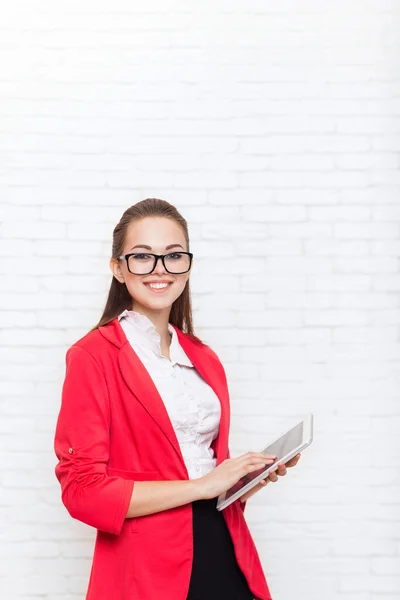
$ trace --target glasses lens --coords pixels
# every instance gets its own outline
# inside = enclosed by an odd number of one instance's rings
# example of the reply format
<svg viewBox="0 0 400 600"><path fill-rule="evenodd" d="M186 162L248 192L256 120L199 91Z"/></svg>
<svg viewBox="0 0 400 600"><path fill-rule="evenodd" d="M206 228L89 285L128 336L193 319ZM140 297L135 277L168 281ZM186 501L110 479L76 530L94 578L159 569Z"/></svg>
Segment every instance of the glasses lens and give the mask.
<svg viewBox="0 0 400 600"><path fill-rule="evenodd" d="M137 253L129 257L129 270L135 274L146 274L152 271L154 264L154 257L151 255L143 253ZM177 274L188 271L190 263L190 257L186 254L184 254L176 252L165 255L165 263L168 271Z"/></svg>
<svg viewBox="0 0 400 600"><path fill-rule="evenodd" d="M190 261L190 256L183 253L176 252L165 255L165 264L168 271L176 274L185 272L189 269Z"/></svg>
<svg viewBox="0 0 400 600"><path fill-rule="evenodd" d="M137 274L145 274L151 272L154 264L154 257L150 255L142 253L138 253L129 257L129 269L132 273Z"/></svg>

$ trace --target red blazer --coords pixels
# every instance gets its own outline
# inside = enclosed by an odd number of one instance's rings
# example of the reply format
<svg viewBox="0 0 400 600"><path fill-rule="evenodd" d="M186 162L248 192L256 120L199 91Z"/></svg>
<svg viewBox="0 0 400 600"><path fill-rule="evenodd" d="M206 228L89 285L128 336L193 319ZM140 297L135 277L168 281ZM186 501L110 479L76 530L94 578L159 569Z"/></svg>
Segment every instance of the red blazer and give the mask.
<svg viewBox="0 0 400 600"><path fill-rule="evenodd" d="M93 559L86 600L186 600L192 568L193 548L191 503L161 512L135 518L125 518L136 480L187 480L188 475L178 442L163 402L149 374L130 344L118 320L114 318L111 322L87 334L71 346L66 353L66 374L62 389L62 399L55 432L54 449L59 462L54 469L61 486L62 500L71 516L97 529ZM219 436L212 444L218 464L229 457L228 441L230 417L229 396L225 370L211 347L198 345L175 326L179 341L198 372L213 389L221 401L221 418ZM257 551L243 514L244 506L238 500L222 511L231 535L237 560L255 597L264 600L272 600Z"/></svg>

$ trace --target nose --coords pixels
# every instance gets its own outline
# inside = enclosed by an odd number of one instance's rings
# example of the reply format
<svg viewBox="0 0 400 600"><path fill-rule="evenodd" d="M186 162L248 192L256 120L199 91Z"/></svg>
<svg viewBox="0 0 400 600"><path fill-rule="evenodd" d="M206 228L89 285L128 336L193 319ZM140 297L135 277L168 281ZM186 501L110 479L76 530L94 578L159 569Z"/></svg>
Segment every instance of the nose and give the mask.
<svg viewBox="0 0 400 600"><path fill-rule="evenodd" d="M156 263L154 268L153 273L161 274L165 274L167 272L164 267L161 256L156 259Z"/></svg>

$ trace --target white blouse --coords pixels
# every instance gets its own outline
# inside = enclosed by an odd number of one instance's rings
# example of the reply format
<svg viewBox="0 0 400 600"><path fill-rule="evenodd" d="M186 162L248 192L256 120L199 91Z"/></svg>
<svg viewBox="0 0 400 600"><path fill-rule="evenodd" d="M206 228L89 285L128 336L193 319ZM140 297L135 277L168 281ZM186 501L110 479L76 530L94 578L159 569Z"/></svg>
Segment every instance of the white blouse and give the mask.
<svg viewBox="0 0 400 600"><path fill-rule="evenodd" d="M146 316L135 311L126 309L117 317L130 343L149 373L164 403L176 434L190 479L196 479L210 472L216 465L216 458L210 444L218 436L220 419L220 401L213 390L200 375L184 351L178 340L177 333L169 322L168 329L171 334L170 359L161 354L160 337L151 320Z"/></svg>

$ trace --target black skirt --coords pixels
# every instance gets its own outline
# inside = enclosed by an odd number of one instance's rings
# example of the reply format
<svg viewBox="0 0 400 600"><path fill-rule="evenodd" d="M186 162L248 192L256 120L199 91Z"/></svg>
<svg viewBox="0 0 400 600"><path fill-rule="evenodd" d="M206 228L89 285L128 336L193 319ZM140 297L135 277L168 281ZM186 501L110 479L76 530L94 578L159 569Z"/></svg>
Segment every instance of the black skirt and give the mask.
<svg viewBox="0 0 400 600"><path fill-rule="evenodd" d="M192 570L187 600L253 600L254 597L249 588L245 577L237 562L231 537L224 518L222 512L216 510L217 498L209 500L198 500L193 502L193 526L194 552Z"/></svg>

